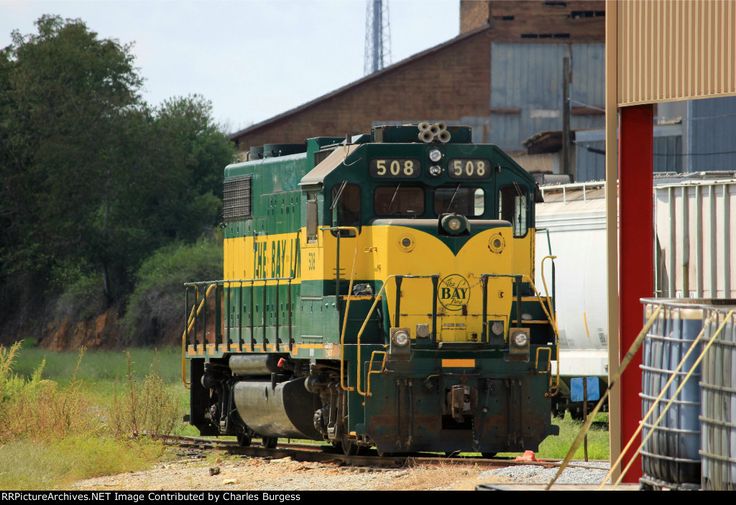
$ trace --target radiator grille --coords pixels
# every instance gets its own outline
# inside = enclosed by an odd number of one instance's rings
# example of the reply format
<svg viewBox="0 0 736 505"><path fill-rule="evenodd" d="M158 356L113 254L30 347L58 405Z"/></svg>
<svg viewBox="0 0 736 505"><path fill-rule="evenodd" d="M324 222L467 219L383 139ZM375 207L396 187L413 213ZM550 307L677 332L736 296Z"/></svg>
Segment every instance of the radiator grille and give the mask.
<svg viewBox="0 0 736 505"><path fill-rule="evenodd" d="M230 179L224 182L223 201L223 218L225 222L243 219L251 217L251 176L243 176Z"/></svg>

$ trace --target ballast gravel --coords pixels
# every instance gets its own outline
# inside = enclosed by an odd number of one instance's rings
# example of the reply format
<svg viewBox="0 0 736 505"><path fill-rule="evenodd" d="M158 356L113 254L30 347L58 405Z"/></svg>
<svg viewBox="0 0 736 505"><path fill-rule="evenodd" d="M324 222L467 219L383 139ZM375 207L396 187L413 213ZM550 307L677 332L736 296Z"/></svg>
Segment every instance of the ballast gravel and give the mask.
<svg viewBox="0 0 736 505"><path fill-rule="evenodd" d="M479 480L487 479L492 482L516 483L521 484L547 484L557 472L557 468L546 468L536 465L520 465L484 471L479 474ZM608 462L577 462L575 466L566 468L556 483L561 484L578 484L582 485L599 484L605 476L609 468Z"/></svg>

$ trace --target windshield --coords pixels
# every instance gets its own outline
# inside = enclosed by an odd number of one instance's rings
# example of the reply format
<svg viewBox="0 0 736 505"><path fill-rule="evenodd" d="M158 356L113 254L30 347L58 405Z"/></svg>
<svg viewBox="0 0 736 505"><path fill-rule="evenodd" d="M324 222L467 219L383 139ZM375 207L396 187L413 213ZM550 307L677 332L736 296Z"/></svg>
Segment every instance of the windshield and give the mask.
<svg viewBox="0 0 736 505"><path fill-rule="evenodd" d="M381 216L416 216L424 214L424 190L420 187L404 186L397 184L398 185L380 187L376 188L374 195L374 210L376 215Z"/></svg>
<svg viewBox="0 0 736 505"><path fill-rule="evenodd" d="M456 213L471 217L477 217L483 215L485 208L485 193L482 188L476 187L461 187L459 184L454 186L437 188L434 193L434 204L435 212L439 215L446 213Z"/></svg>

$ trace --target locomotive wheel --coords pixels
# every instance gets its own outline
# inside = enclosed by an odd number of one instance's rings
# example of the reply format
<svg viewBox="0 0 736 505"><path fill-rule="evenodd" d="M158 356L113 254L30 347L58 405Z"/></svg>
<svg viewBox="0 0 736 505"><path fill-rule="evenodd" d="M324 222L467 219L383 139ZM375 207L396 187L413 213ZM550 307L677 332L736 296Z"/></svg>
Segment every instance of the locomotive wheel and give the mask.
<svg viewBox="0 0 736 505"><path fill-rule="evenodd" d="M491 459L495 457L498 454L495 452L481 452L482 457L487 459Z"/></svg>
<svg viewBox="0 0 736 505"><path fill-rule="evenodd" d="M250 446L252 441L252 437L250 433L245 433L247 434L241 434L237 435L237 439L238 445L242 447L246 447Z"/></svg>
<svg viewBox="0 0 736 505"><path fill-rule="evenodd" d="M278 437L262 437L262 443L263 447L268 449L272 449L276 448L278 441Z"/></svg>

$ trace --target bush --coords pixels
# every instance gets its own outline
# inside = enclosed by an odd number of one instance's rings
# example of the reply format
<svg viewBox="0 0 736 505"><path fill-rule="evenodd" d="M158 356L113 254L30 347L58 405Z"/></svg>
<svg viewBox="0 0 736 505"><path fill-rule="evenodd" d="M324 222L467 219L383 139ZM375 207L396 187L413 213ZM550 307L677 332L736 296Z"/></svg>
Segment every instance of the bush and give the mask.
<svg viewBox="0 0 736 505"><path fill-rule="evenodd" d="M0 346L0 443L21 438L37 440L57 440L76 434L98 432L102 427L98 417L90 413L91 407L80 389L75 373L69 386L62 388L56 382L42 378L45 360L36 368L31 377L27 379L13 373L12 368L20 344L15 344L9 349ZM77 371L84 353L84 349L79 356L76 369Z"/></svg>
<svg viewBox="0 0 736 505"><path fill-rule="evenodd" d="M95 274L84 274L78 273L78 275L64 284L64 290L56 302L54 309L54 316L56 320L71 319L78 321L83 321L91 318L101 313L105 308L106 302L103 283L101 275Z"/></svg>
<svg viewBox="0 0 736 505"><path fill-rule="evenodd" d="M110 426L116 436L121 437L148 434L168 434L172 432L177 423L179 415L179 406L176 398L168 391L165 383L159 375L152 371L145 377L142 384L139 384L133 373L132 359L128 353L128 372L126 392L121 396L115 395L109 417Z"/></svg>
<svg viewBox="0 0 736 505"><path fill-rule="evenodd" d="M160 249L143 262L136 275L136 286L130 297L123 323L127 345L173 344L177 344L184 324L183 308L184 283L190 281L216 279L221 278L222 266L222 249L220 240L203 239L194 244L173 244Z"/></svg>

